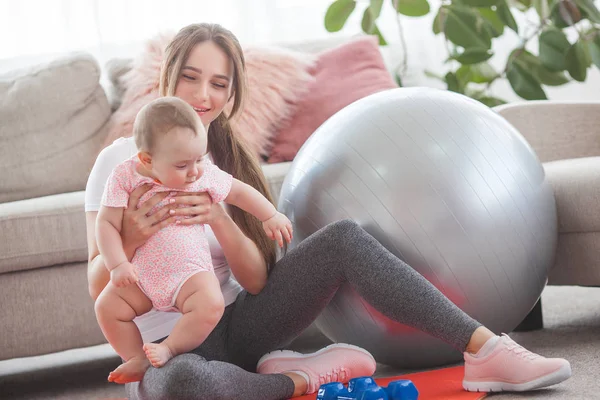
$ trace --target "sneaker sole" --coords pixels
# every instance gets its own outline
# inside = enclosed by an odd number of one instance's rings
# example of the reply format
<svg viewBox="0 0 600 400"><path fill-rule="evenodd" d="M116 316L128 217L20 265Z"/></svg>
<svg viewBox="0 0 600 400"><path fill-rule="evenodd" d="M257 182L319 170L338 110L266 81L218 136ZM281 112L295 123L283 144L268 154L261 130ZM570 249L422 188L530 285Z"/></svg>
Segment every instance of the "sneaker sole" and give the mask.
<svg viewBox="0 0 600 400"><path fill-rule="evenodd" d="M275 358L299 359L306 358L310 358L335 349L340 348L348 350L354 350L362 353L367 355L375 361L371 353L364 349L353 345L347 344L342 344L336 343L327 346L313 353L305 354L289 350L278 350L268 353L261 357L257 363L256 369L259 370L260 366L265 362Z"/></svg>
<svg viewBox="0 0 600 400"><path fill-rule="evenodd" d="M523 391L527 391L546 387L557 384L567 379L571 376L571 368L568 363L557 370L551 373L528 382L516 384L505 382L493 382L463 381L463 388L468 391L475 392L482 392Z"/></svg>

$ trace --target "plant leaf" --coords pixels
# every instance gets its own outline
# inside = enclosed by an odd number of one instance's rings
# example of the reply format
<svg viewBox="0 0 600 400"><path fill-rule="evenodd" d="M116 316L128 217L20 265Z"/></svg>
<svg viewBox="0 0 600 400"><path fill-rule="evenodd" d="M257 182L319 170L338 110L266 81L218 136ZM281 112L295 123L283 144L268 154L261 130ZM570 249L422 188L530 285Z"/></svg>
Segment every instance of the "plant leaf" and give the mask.
<svg viewBox="0 0 600 400"><path fill-rule="evenodd" d="M517 62L513 60L509 62L506 75L509 82L516 94L526 100L535 100L548 99L540 84L533 75L532 75Z"/></svg>
<svg viewBox="0 0 600 400"><path fill-rule="evenodd" d="M498 74L490 64L486 62L481 63L477 64L471 66L472 75L471 80L472 82L482 84L491 82L498 77Z"/></svg>
<svg viewBox="0 0 600 400"><path fill-rule="evenodd" d="M377 19L380 15L384 0L370 0L370 4L369 7L371 10L374 19Z"/></svg>
<svg viewBox="0 0 600 400"><path fill-rule="evenodd" d="M489 8L479 8L478 10L480 15L489 23L484 26L489 27L488 32L493 38L499 37L503 34L505 25L503 21L499 17L496 11Z"/></svg>
<svg viewBox="0 0 600 400"><path fill-rule="evenodd" d="M447 16L447 9L444 7L440 7L440 8L433 21L432 28L433 33L436 35L440 33L444 30L445 20Z"/></svg>
<svg viewBox="0 0 600 400"><path fill-rule="evenodd" d="M472 81L473 75L473 70L471 65L462 65L456 72L456 77L458 81L460 86L466 87L467 84Z"/></svg>
<svg viewBox="0 0 600 400"><path fill-rule="evenodd" d="M562 71L566 69L566 59L567 53L571 45L566 36L561 30L554 28L547 28L539 35L539 58L542 65L551 71Z"/></svg>
<svg viewBox="0 0 600 400"><path fill-rule="evenodd" d="M479 84L483 84L491 82L498 77L498 74L488 62L482 62L484 63L469 65L464 65L459 68L456 73L457 78L460 84L460 86L465 87L470 82Z"/></svg>
<svg viewBox="0 0 600 400"><path fill-rule="evenodd" d="M506 0L501 0L497 5L497 12L500 19L507 26L511 29L518 34L518 26L511 12Z"/></svg>
<svg viewBox="0 0 600 400"><path fill-rule="evenodd" d="M461 0L461 4L466 5L472 7L491 7L497 4L497 3L502 0Z"/></svg>
<svg viewBox="0 0 600 400"><path fill-rule="evenodd" d="M336 32L341 30L345 24L349 16L351 15L355 8L356 4L355 0L335 0L328 8L325 17L325 27L328 32Z"/></svg>
<svg viewBox="0 0 600 400"><path fill-rule="evenodd" d="M361 23L361 27L364 32L371 35L374 31L376 21L379 17L383 3L383 0L371 0L370 5L364 10L363 17Z"/></svg>
<svg viewBox="0 0 600 400"><path fill-rule="evenodd" d="M476 64L490 59L493 55L492 51L487 49L481 48L467 48L461 53L452 55L451 58L463 64Z"/></svg>
<svg viewBox="0 0 600 400"><path fill-rule="evenodd" d="M557 28L565 28L577 23L581 20L582 16L581 12L573 0L557 0L552 6L550 12L550 17L552 21Z"/></svg>
<svg viewBox="0 0 600 400"><path fill-rule="evenodd" d="M445 82L445 78L429 70L425 69L424 72L425 76L430 78L438 80L443 81Z"/></svg>
<svg viewBox="0 0 600 400"><path fill-rule="evenodd" d="M583 41L579 40L570 47L567 54L567 70L572 78L580 82L584 82L587 75L587 70L591 63L591 57L588 46Z"/></svg>
<svg viewBox="0 0 600 400"><path fill-rule="evenodd" d="M361 27L364 33L371 34L373 33L375 26L375 18L373 18L373 15L370 9L370 7L368 7L364 10L363 17L361 23Z"/></svg>
<svg viewBox="0 0 600 400"><path fill-rule="evenodd" d="M518 10L523 12L529 9L532 5L532 1L535 1L533 0L514 0L513 4Z"/></svg>
<svg viewBox="0 0 600 400"><path fill-rule="evenodd" d="M408 16L414 17L418 17L423 16L428 14L430 10L430 6L427 0L397 0L396 5L396 9L398 13Z"/></svg>
<svg viewBox="0 0 600 400"><path fill-rule="evenodd" d="M583 13L584 16L588 18L591 22L600 23L600 11L597 9L592 0L574 0L576 4Z"/></svg>
<svg viewBox="0 0 600 400"><path fill-rule="evenodd" d="M398 87L403 87L402 78L399 73L395 73L394 76L396 84L397 82Z"/></svg>
<svg viewBox="0 0 600 400"><path fill-rule="evenodd" d="M490 96L481 96L481 97L474 98L487 106L491 108L508 103L504 100L496 97Z"/></svg>
<svg viewBox="0 0 600 400"><path fill-rule="evenodd" d="M448 86L448 90L460 93L460 86L457 78L455 74L451 72L448 72L445 76L445 80Z"/></svg>
<svg viewBox="0 0 600 400"><path fill-rule="evenodd" d="M381 32L378 27L376 23L374 29L373 34L377 36L378 36L380 46L386 46L387 44L387 43Z"/></svg>
<svg viewBox="0 0 600 400"><path fill-rule="evenodd" d="M533 0L533 5L537 12L541 20L544 20L550 16L550 8L548 0Z"/></svg>
<svg viewBox="0 0 600 400"><path fill-rule="evenodd" d="M592 61L596 66L596 67L600 69L600 31L596 31L594 38L587 42L589 49L590 54Z"/></svg>
<svg viewBox="0 0 600 400"><path fill-rule="evenodd" d="M551 86L558 86L567 83L569 80L563 72L551 71L544 67L538 57L527 51L522 50L522 51L517 50L512 53L511 57L525 70L529 72L540 84Z"/></svg>
<svg viewBox="0 0 600 400"><path fill-rule="evenodd" d="M444 26L444 32L447 38L452 42L457 45L467 48L475 47L489 49L491 48L491 36L487 29L484 27L486 23L484 19L477 14L473 9L459 6L442 6L445 10L446 16Z"/></svg>

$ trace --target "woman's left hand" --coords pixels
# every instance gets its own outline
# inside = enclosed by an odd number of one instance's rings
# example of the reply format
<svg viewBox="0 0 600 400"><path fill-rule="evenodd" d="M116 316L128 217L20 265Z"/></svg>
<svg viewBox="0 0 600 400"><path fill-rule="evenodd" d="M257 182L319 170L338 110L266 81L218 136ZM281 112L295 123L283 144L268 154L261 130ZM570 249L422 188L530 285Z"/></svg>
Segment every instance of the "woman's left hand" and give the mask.
<svg viewBox="0 0 600 400"><path fill-rule="evenodd" d="M227 215L225 209L219 204L214 204L209 194L205 192L179 192L170 200L170 204L182 205L170 211L171 215L178 216L184 216L187 217L176 222L181 225L206 224L212 224L216 220Z"/></svg>

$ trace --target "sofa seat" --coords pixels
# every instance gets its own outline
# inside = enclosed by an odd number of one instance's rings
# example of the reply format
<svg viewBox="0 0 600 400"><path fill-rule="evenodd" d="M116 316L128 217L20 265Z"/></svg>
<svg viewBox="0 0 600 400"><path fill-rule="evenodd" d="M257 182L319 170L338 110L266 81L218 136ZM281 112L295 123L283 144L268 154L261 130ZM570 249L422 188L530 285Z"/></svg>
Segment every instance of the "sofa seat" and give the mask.
<svg viewBox="0 0 600 400"><path fill-rule="evenodd" d="M0 273L28 270L43 267L87 260L87 251L86 230L84 212L84 191L78 191L0 204L0 232L7 232L0 244Z"/></svg>
<svg viewBox="0 0 600 400"><path fill-rule="evenodd" d="M84 206L84 191L79 191L5 203L0 203L0 232L10 232L0 244L0 274L10 272L26 270L68 263L87 261L87 248ZM291 163L280 163L278 164L265 164L263 168L267 182L276 203L282 185Z"/></svg>
<svg viewBox="0 0 600 400"><path fill-rule="evenodd" d="M557 208L559 237L555 264L549 275L549 284L564 285L600 286L600 210L598 206L600 199L600 157L585 157L546 162L544 166L547 178L554 190Z"/></svg>
<svg viewBox="0 0 600 400"><path fill-rule="evenodd" d="M554 190L558 214L559 233L575 233L596 232L600 231L600 209L598 205L600 198L600 157L586 157L582 158L568 159L549 162L544 164L547 178Z"/></svg>

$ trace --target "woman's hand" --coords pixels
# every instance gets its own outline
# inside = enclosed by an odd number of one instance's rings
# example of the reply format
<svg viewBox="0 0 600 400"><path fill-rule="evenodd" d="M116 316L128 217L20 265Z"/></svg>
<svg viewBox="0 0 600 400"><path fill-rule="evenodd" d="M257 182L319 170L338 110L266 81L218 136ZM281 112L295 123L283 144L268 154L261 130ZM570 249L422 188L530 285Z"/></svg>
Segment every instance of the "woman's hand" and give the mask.
<svg viewBox="0 0 600 400"><path fill-rule="evenodd" d="M152 214L149 214L151 209L168 195L170 192L163 192L154 195L138 208L139 201L143 194L152 188L152 184L144 184L134 190L130 195L127 209L124 210L122 223L121 234L124 249L129 259L131 259L136 249L142 245L155 233L166 226L174 222L174 218L168 212L175 207L170 205L164 206Z"/></svg>
<svg viewBox="0 0 600 400"><path fill-rule="evenodd" d="M172 205L179 206L170 211L172 216L185 216L186 218L178 220L178 224L184 225L201 224L211 224L222 218L227 216L225 209L219 204L213 203L212 199L207 192L179 192L170 200Z"/></svg>

